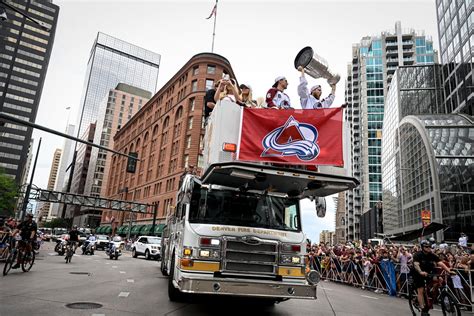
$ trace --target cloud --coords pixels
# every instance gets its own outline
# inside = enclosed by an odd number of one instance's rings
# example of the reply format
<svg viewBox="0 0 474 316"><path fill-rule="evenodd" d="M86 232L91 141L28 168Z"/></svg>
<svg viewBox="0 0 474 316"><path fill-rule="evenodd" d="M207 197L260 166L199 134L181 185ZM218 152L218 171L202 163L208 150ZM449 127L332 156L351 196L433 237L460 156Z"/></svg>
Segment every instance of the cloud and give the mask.
<svg viewBox="0 0 474 316"><path fill-rule="evenodd" d="M326 216L323 218L318 218L316 214L314 202L312 202L308 199L302 200L300 205L301 209L303 231L312 242L319 242L319 233L323 230L327 230L334 231L335 227L335 205L332 196L326 197L327 209Z"/></svg>

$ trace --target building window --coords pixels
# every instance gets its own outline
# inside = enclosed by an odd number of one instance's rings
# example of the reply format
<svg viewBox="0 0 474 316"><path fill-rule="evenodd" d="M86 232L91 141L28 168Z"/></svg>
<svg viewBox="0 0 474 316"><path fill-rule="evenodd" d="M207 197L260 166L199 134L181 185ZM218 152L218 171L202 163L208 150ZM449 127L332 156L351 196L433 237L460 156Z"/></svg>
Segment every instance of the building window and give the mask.
<svg viewBox="0 0 474 316"><path fill-rule="evenodd" d="M191 146L191 136L187 136L186 143L186 147L188 150Z"/></svg>
<svg viewBox="0 0 474 316"><path fill-rule="evenodd" d="M212 65L208 65L207 68L207 74L215 74L216 72L216 66Z"/></svg>
<svg viewBox="0 0 474 316"><path fill-rule="evenodd" d="M193 121L193 117L190 117L188 120L188 130L191 130L192 129Z"/></svg>
<svg viewBox="0 0 474 316"><path fill-rule="evenodd" d="M199 73L199 66L195 66L194 68L193 66L193 75L198 75Z"/></svg>
<svg viewBox="0 0 474 316"><path fill-rule="evenodd" d="M192 87L191 91L193 92L197 91L197 80L193 80L192 83Z"/></svg>
<svg viewBox="0 0 474 316"><path fill-rule="evenodd" d="M210 79L206 79L206 91L213 88L214 86L214 80Z"/></svg>
<svg viewBox="0 0 474 316"><path fill-rule="evenodd" d="M189 111L191 112L194 111L195 103L195 99L193 98L192 97L189 101L189 109L190 107Z"/></svg>

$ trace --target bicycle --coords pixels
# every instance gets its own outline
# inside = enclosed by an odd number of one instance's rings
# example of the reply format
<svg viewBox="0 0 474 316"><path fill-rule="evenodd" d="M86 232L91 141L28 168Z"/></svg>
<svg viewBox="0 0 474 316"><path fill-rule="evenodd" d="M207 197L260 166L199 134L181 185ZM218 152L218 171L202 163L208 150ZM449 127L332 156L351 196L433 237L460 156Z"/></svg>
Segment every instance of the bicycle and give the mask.
<svg viewBox="0 0 474 316"><path fill-rule="evenodd" d="M443 316L451 315L456 316L461 316L461 310L453 294L451 293L446 281L447 275L445 274L429 274L424 283L424 301L429 310L433 309L433 304L437 302L441 305ZM409 306L413 316L426 314L429 315L419 304L417 294L417 289L413 285L413 278L410 276L408 287L408 298ZM436 295L433 285L434 282L439 282L438 295ZM433 281L433 277L439 277L440 281Z"/></svg>
<svg viewBox="0 0 474 316"><path fill-rule="evenodd" d="M74 246L72 242L68 242L66 246L66 249L65 254L66 252L65 258L66 264L71 262L72 257L74 253Z"/></svg>
<svg viewBox="0 0 474 316"><path fill-rule="evenodd" d="M35 258L35 254L33 249L26 251L25 247L20 247L20 240L22 239L17 239L17 246L12 248L6 260L3 270L3 275L6 276L12 268L17 261L21 261L21 268L23 272L29 272L34 264Z"/></svg>

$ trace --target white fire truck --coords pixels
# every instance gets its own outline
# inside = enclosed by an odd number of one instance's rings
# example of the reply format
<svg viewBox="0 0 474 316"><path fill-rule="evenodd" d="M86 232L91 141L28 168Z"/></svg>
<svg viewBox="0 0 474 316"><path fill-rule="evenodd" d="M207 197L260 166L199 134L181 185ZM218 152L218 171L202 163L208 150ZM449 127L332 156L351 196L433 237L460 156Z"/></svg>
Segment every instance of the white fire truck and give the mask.
<svg viewBox="0 0 474 316"><path fill-rule="evenodd" d="M355 187L358 183L356 179L346 176L345 168L321 167L316 171L309 171L301 166L281 167L277 165L237 161L235 153L238 147L243 109L234 103L224 101L217 104L212 114L212 119L207 126L204 152L203 175L199 177L189 174L184 177L177 195L176 204L167 220L167 224L162 237L162 273L169 276L168 292L170 300L177 301L190 294L208 294L242 296L268 299L272 302L278 302L293 298L316 299L316 287L319 277L316 271L310 271L305 262L306 240L302 225L300 201L306 197L316 202L315 207L324 217L325 205L323 197Z"/></svg>

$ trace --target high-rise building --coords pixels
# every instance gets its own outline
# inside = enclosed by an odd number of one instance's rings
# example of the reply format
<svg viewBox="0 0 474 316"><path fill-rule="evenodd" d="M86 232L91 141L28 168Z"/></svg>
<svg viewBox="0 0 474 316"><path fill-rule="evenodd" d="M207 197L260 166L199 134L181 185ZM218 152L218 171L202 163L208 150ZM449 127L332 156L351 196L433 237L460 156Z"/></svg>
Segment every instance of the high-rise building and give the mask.
<svg viewBox="0 0 474 316"><path fill-rule="evenodd" d="M151 92L146 91L120 82L115 88L110 90L100 109L96 125L96 129L94 139L94 143L110 148L114 146L113 136L128 122L135 113L136 115L152 96ZM110 164L110 154L103 150L97 148L93 148L91 154L91 159L88 170L88 174L85 185L84 194L99 197L101 193L102 186L106 177Z"/></svg>
<svg viewBox="0 0 474 316"><path fill-rule="evenodd" d="M334 245L334 239L335 233L332 231L324 230L320 232L319 238L319 242L322 243L330 245Z"/></svg>
<svg viewBox="0 0 474 316"><path fill-rule="evenodd" d="M56 149L54 153L49 175L47 187L48 190L54 190L57 180L57 176L59 168L62 151L61 149ZM44 202L40 209L39 218L39 222L45 222L51 219L51 210L52 204L49 202Z"/></svg>
<svg viewBox="0 0 474 316"><path fill-rule="evenodd" d="M444 88L446 99L446 108L449 113L461 113L474 115L474 92L473 79L474 73L473 68L474 48L474 2L467 0L437 0L436 5L441 61L443 65L443 72Z"/></svg>
<svg viewBox="0 0 474 316"><path fill-rule="evenodd" d="M334 200L336 207L335 225L334 244L344 243L346 241L345 232L346 234L345 225L345 196L344 192L340 192L337 197L334 197Z"/></svg>
<svg viewBox="0 0 474 316"><path fill-rule="evenodd" d="M100 107L96 127L94 139L94 143L113 149L114 144L113 137L121 127L127 123L133 115L138 113L151 97L151 92L146 91L120 82L115 89L111 89ZM111 155L106 151L94 147L91 151L91 156L90 161L86 170L87 176L83 193L86 195L99 197L106 181L111 161ZM101 209L95 209L88 207L83 207L81 213L86 214L91 210L94 214L101 211Z"/></svg>
<svg viewBox="0 0 474 316"><path fill-rule="evenodd" d="M82 135L89 125L96 122L97 116L100 111L99 107L107 96L110 90L115 88L120 83L124 83L147 91L156 92L160 60L160 55L103 33L99 32L93 45L88 62L85 81L80 105L77 118L77 135Z"/></svg>
<svg viewBox="0 0 474 316"><path fill-rule="evenodd" d="M56 191L65 191L67 184L68 179L66 177L66 170L69 166L68 164L73 154L74 147L73 146L73 141L69 139L65 138L63 144L61 157L60 164L58 171L57 180L54 189ZM61 215L60 213L64 204L54 203L51 208L51 218L57 217ZM66 134L71 136L75 136L75 126L72 124L67 124L66 130Z"/></svg>
<svg viewBox="0 0 474 316"><path fill-rule="evenodd" d="M70 192L77 194L84 194L85 183L87 176L87 172L91 156L92 146L80 142L77 148L76 167L73 175ZM85 216L81 216L81 206L72 206L68 205L66 217L69 218L74 217L73 223L81 227L89 227L88 226L95 227L93 222L97 222L97 218L100 218L100 211L95 214L92 213ZM94 124L90 124L83 134L81 138L83 141L93 142L96 126L95 122Z"/></svg>
<svg viewBox="0 0 474 316"><path fill-rule="evenodd" d="M202 53L194 56L152 97L150 101L117 132L114 138L114 149L121 152L137 152L139 160L135 173L126 173L127 158L114 155L110 156L112 160L105 192L105 196L110 198L148 203L157 203L157 211L158 223L164 220L172 205L175 198L181 175L190 164L199 167L202 157L201 153L203 142L203 117L204 97L206 90L213 87L215 82L221 78L224 72L235 78L232 68L228 60L220 55L209 53ZM102 215L102 223L111 223L105 219L115 218L115 225L121 225L117 231L120 235L129 225L122 225L129 221L123 212L104 211ZM145 224L151 224L154 214L139 214L133 220L136 227L135 232Z"/></svg>
<svg viewBox="0 0 474 316"><path fill-rule="evenodd" d="M35 122L44 82L54 41L59 8L50 1L17 0L15 1L5 1L10 6L14 7L23 14L14 11L0 2L0 8L6 9L6 20L0 20L0 111L20 119L31 122ZM31 136L32 129L25 126L8 122L0 122L0 167L20 185L25 171ZM41 26L34 22L30 18L42 24Z"/></svg>
<svg viewBox="0 0 474 316"><path fill-rule="evenodd" d="M348 73L345 98L348 106L345 112L345 119L350 124L351 144L350 168L352 175L360 180L361 184L355 189L346 192L346 240L360 240L360 217L364 213L375 207L382 199L381 150L383 121L385 97L394 73L398 66L420 64L429 64L437 61L437 56L433 48L433 41L421 32L417 32L413 30L402 30L400 22L396 22L394 31L386 31L376 36L364 37L360 43L354 45L352 49L352 60L348 68Z"/></svg>

